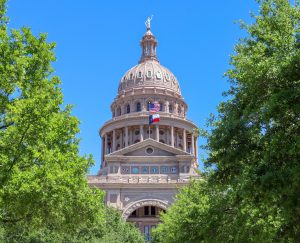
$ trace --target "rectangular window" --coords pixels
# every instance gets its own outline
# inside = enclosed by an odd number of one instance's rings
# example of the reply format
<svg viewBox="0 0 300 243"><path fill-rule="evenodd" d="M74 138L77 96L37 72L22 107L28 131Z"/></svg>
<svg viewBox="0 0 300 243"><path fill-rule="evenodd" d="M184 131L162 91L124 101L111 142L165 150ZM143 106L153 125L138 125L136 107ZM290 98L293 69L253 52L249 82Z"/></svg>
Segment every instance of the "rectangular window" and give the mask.
<svg viewBox="0 0 300 243"><path fill-rule="evenodd" d="M132 169L132 174L138 174L139 172L139 167L134 167L130 168Z"/></svg>
<svg viewBox="0 0 300 243"><path fill-rule="evenodd" d="M149 167L143 166L142 169L142 174L148 174L149 172Z"/></svg>
<svg viewBox="0 0 300 243"><path fill-rule="evenodd" d="M147 224L145 227L144 225L144 234L146 241L149 241L150 239L150 234L149 230L150 232L149 227Z"/></svg>
<svg viewBox="0 0 300 243"><path fill-rule="evenodd" d="M155 206L151 206L151 216L155 216L156 215L156 211L155 208L156 210Z"/></svg>
<svg viewBox="0 0 300 243"><path fill-rule="evenodd" d="M127 166L122 166L121 169L121 173L124 174L129 174L129 167Z"/></svg>
<svg viewBox="0 0 300 243"><path fill-rule="evenodd" d="M118 173L118 166L110 166L109 169L110 173Z"/></svg>
<svg viewBox="0 0 300 243"><path fill-rule="evenodd" d="M171 173L177 173L177 167L172 167L171 169Z"/></svg>
<svg viewBox="0 0 300 243"><path fill-rule="evenodd" d="M151 174L158 174L158 167L156 166L152 166L151 169Z"/></svg>
<svg viewBox="0 0 300 243"><path fill-rule="evenodd" d="M162 173L169 173L169 168L166 166L161 166L161 170L160 168L161 172Z"/></svg>
<svg viewBox="0 0 300 243"><path fill-rule="evenodd" d="M149 206L145 206L144 209L144 214L145 216L149 216Z"/></svg>

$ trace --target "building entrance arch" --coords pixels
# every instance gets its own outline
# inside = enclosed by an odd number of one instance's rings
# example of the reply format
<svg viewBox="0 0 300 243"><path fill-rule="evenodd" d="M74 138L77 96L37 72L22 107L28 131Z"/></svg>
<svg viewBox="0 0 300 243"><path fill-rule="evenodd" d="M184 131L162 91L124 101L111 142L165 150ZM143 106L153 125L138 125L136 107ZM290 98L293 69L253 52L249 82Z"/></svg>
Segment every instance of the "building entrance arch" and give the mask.
<svg viewBox="0 0 300 243"><path fill-rule="evenodd" d="M126 221L131 214L133 212L137 209L146 206L154 206L162 209L165 210L167 209L169 205L167 201L163 201L159 199L145 199L137 201L131 203L126 207L124 208L122 216Z"/></svg>

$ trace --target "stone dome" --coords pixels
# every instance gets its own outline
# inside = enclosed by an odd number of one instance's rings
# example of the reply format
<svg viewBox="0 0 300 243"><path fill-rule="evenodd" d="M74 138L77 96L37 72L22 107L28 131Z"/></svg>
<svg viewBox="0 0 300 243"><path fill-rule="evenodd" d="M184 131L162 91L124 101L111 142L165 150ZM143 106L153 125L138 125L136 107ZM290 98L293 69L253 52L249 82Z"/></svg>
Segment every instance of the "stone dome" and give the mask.
<svg viewBox="0 0 300 243"><path fill-rule="evenodd" d="M149 87L154 87L171 90L176 93L180 94L179 84L176 78L172 72L165 67L161 65L158 61L152 60L145 60L127 71L120 81L118 91L119 93L130 90L134 88Z"/></svg>
<svg viewBox="0 0 300 243"><path fill-rule="evenodd" d="M149 27L143 37L140 43L142 48L142 54L140 59L139 64L129 69L121 79L119 85L118 91L119 95L127 91L138 88L142 88L146 87L157 88L168 90L177 94L181 95L179 84L174 74L169 70L165 67L160 64L157 57L156 52L157 41L154 36L151 32Z"/></svg>

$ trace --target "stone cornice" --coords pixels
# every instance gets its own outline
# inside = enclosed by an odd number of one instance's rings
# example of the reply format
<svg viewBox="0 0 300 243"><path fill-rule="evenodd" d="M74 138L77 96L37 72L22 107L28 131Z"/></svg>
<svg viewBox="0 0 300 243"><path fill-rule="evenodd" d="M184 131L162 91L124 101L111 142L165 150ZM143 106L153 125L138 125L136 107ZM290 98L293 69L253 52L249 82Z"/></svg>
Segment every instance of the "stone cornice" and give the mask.
<svg viewBox="0 0 300 243"><path fill-rule="evenodd" d="M177 160L176 156L153 156L149 157L141 156L131 156L113 155L111 156L105 156L105 161L108 162L126 162L124 163L131 162L129 163L138 162L160 162L175 162L180 160Z"/></svg>
<svg viewBox="0 0 300 243"><path fill-rule="evenodd" d="M105 161L108 162L152 162L175 162L190 161L194 159L196 158L192 155L177 155L173 157L174 156L153 156L149 157L141 156L126 156L117 155L113 156L105 156Z"/></svg>
<svg viewBox="0 0 300 243"><path fill-rule="evenodd" d="M163 86L156 86L154 87L150 85L151 86L136 87L134 88L130 87L127 89L122 91L121 94L118 93L114 100L115 101L121 98L130 97L134 96L135 97L142 97L145 95L159 95L168 96L183 101L184 99L180 94L170 89Z"/></svg>
<svg viewBox="0 0 300 243"><path fill-rule="evenodd" d="M149 112L134 112L136 113L132 113L116 117L106 122L99 130L99 135L102 137L105 133L110 131L114 129L123 128L125 125L128 126L148 125L148 122ZM172 125L176 127L181 128L188 130L192 130L198 127L191 121L175 115L163 112L158 112L160 115L160 121L158 125L163 125L168 126Z"/></svg>
<svg viewBox="0 0 300 243"><path fill-rule="evenodd" d="M152 188L156 187L159 188L176 188L179 186L183 186L188 184L191 179L199 179L200 177L199 175L175 177L170 176L156 175L141 176L127 175L116 175L114 176L87 176L88 183L91 187L110 188Z"/></svg>

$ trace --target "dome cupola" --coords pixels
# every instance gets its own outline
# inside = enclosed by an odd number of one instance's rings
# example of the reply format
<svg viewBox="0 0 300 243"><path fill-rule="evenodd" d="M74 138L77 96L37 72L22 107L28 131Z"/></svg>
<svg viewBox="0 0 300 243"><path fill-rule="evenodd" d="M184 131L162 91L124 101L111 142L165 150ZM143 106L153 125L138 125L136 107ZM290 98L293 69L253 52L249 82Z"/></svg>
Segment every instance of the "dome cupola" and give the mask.
<svg viewBox="0 0 300 243"><path fill-rule="evenodd" d="M148 60L153 60L158 61L156 54L156 52L157 40L156 40L154 35L151 32L150 28L150 24L152 17L150 19L149 16L147 20L145 23L147 28L147 32L144 35L140 43L142 48L142 53L141 58L139 62L140 63L144 62Z"/></svg>
<svg viewBox="0 0 300 243"><path fill-rule="evenodd" d="M141 89L159 89L174 95L181 97L180 87L176 77L170 70L160 64L157 55L156 48L158 43L155 37L152 33L150 27L150 22L152 18L148 18L145 24L146 24L147 30L140 42L142 48L142 52L141 57L138 64L127 71L120 81L118 91L118 95L126 95L134 90Z"/></svg>

